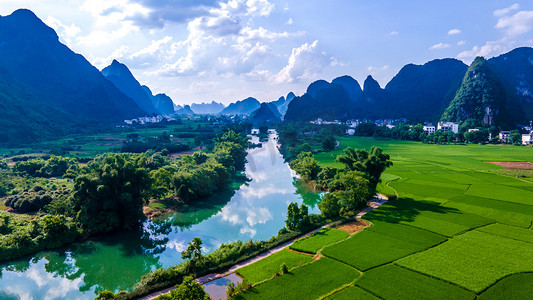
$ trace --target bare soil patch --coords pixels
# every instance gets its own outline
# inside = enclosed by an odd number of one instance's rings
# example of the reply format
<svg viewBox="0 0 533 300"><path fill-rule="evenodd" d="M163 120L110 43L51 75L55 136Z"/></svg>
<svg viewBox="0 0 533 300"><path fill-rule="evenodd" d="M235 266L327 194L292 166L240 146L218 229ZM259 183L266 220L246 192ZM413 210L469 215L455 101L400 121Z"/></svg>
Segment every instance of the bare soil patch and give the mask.
<svg viewBox="0 0 533 300"><path fill-rule="evenodd" d="M489 163L497 165L502 167L508 170L533 170L533 163L527 162L521 162L501 161L486 161L484 162Z"/></svg>
<svg viewBox="0 0 533 300"><path fill-rule="evenodd" d="M357 221L344 224L336 226L335 228L349 233L352 234L359 232L370 225L370 223L364 220L357 220Z"/></svg>

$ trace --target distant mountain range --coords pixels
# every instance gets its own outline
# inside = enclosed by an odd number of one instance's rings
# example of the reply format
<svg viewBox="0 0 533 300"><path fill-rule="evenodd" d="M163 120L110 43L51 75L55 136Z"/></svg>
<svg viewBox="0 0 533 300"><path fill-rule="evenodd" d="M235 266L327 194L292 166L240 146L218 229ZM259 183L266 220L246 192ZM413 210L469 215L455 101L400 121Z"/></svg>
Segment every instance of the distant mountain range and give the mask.
<svg viewBox="0 0 533 300"><path fill-rule="evenodd" d="M249 115L260 107L260 103L257 99L250 97L243 100L232 103L221 111L220 114L225 115Z"/></svg>
<svg viewBox="0 0 533 300"><path fill-rule="evenodd" d="M356 80L348 76L337 77L330 83L321 79L311 83L304 95L297 97L288 105L288 109L284 117L284 121L308 121L318 118L329 119L368 118L366 119L405 118L413 122L457 121L466 126L494 126L509 130L518 124L526 124L533 119L533 48L523 47L491 59L477 58L470 67L455 59L437 59L422 65L411 64L404 66L396 76L383 88L369 75L365 81L362 89Z"/></svg>
<svg viewBox="0 0 533 300"><path fill-rule="evenodd" d="M195 103L191 104L191 108L194 113L199 114L217 114L221 112L225 107L222 103L218 103L218 102L213 101L210 103L203 103L197 104Z"/></svg>

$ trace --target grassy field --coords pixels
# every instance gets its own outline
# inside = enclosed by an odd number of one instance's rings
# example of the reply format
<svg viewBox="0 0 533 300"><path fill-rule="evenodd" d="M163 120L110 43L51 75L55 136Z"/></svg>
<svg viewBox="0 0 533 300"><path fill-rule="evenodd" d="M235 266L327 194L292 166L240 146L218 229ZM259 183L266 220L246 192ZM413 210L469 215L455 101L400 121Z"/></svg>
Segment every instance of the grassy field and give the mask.
<svg viewBox="0 0 533 300"><path fill-rule="evenodd" d="M327 298L325 299L332 300L375 300L381 299L373 295L357 286L350 286L334 294Z"/></svg>
<svg viewBox="0 0 533 300"><path fill-rule="evenodd" d="M290 250L291 249L302 252L315 254L318 250L322 248L326 245L329 245L342 240L348 237L350 235L346 232L341 230L325 228L308 237L299 240L290 246Z"/></svg>
<svg viewBox="0 0 533 300"><path fill-rule="evenodd" d="M360 287L384 299L396 299L400 300L405 299L475 299L475 294L462 288L447 282L420 274L395 265L388 265L373 269L365 273L356 284Z"/></svg>
<svg viewBox="0 0 533 300"><path fill-rule="evenodd" d="M531 271L533 267L533 244L475 230L457 236L447 242L426 251L407 257L396 262L400 265L456 284L478 293L482 291L503 277L516 273Z"/></svg>
<svg viewBox="0 0 533 300"><path fill-rule="evenodd" d="M518 273L504 278L489 288L478 296L478 300L506 299L509 300L513 300L530 299L533 294L533 273Z"/></svg>
<svg viewBox="0 0 533 300"><path fill-rule="evenodd" d="M353 281L360 276L360 273L345 264L326 258L322 258L314 262L293 270L289 273L274 278L262 284L256 286L243 293L238 294L234 299L315 299L321 296L327 295L329 292Z"/></svg>
<svg viewBox="0 0 533 300"><path fill-rule="evenodd" d="M304 241L292 248L314 253L323 246L321 254L343 265L363 272L363 276L346 286L346 281L339 281L336 285L331 283L332 275L328 272L319 275L321 280L328 282L330 299L372 299L377 296L386 299L475 299L520 299L531 298L533 281L533 206L533 170L519 170L507 169L487 161L518 162L524 161L533 162L533 147L489 145L430 145L414 142L350 137L339 139L340 145L336 151L319 153L315 156L321 166L343 167L334 160L344 147L369 149L373 145L383 148L384 152L390 155L394 165L383 174L378 189L382 194L390 195L398 193L400 199L388 202L365 216L374 225L333 245L326 237L310 239L305 246ZM254 296L270 298L269 285L271 281L288 290L296 289L305 292L305 298L311 299L326 295L325 289L311 286L305 291L297 281L281 276L256 286Z"/></svg>
<svg viewBox="0 0 533 300"><path fill-rule="evenodd" d="M405 256L425 249L424 247L399 239L378 233L378 232L366 230L342 242L328 247L322 250L322 254L328 257L341 261L362 271L390 262ZM379 249L387 249L387 251L377 250Z"/></svg>
<svg viewBox="0 0 533 300"><path fill-rule="evenodd" d="M297 253L287 250L283 250L257 262L251 265L238 269L237 273L248 280L250 283L254 284L272 278L276 273L280 273L281 266L284 262L289 270L307 263L313 260L312 256Z"/></svg>

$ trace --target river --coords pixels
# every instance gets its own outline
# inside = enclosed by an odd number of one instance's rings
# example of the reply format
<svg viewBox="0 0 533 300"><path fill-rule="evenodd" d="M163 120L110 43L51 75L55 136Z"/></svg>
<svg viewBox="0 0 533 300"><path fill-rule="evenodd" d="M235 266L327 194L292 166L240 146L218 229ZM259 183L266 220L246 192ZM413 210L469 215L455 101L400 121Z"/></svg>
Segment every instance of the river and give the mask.
<svg viewBox="0 0 533 300"><path fill-rule="evenodd" d="M278 151L275 133L271 133L268 140L262 143L262 147L248 150L245 174L248 180L238 180L230 191L223 192L157 220L148 220L143 225L143 230L123 232L119 232L72 245L52 251L39 252L33 256L0 264L0 299L93 299L99 290L105 289L115 291L130 289L141 276L160 267L166 267L178 264L182 261L180 253L194 237L200 237L203 242L205 254L211 252L222 244L240 240L265 240L275 235L285 224L287 207L290 202L304 203L310 207L310 213L319 213L317 205L321 197L294 177L294 173ZM258 142L257 137L252 137L253 142Z"/></svg>

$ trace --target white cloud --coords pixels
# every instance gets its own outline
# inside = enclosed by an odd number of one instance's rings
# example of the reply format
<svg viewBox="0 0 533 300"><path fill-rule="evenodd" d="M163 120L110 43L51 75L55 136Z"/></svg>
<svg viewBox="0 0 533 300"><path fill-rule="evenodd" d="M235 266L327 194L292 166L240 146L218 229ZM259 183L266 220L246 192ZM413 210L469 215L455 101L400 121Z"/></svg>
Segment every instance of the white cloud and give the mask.
<svg viewBox="0 0 533 300"><path fill-rule="evenodd" d="M497 55L510 50L519 45L531 45L530 40L524 40L520 38L533 30L533 11L521 11L509 16L504 16L511 11L519 8L518 3L504 9L495 11L494 14L500 17L497 22L495 28L502 30L503 34L502 38L492 41L488 41L482 46L475 45L471 50L460 52L457 56L457 58L469 63L477 56L482 56L487 57Z"/></svg>
<svg viewBox="0 0 533 300"><path fill-rule="evenodd" d="M385 65L381 67L371 66L368 67L367 70L372 73L375 73L379 71L384 71L388 69L389 67L389 65Z"/></svg>
<svg viewBox="0 0 533 300"><path fill-rule="evenodd" d="M452 29L448 31L448 35L456 35L461 33L462 31L458 29Z"/></svg>
<svg viewBox="0 0 533 300"><path fill-rule="evenodd" d="M461 52L457 56L457 58L468 62L472 61L474 57L480 56L487 57L499 53L503 52L507 50L507 48L501 44L501 41L490 41L485 43L485 45L481 46L475 46L470 50Z"/></svg>
<svg viewBox="0 0 533 300"><path fill-rule="evenodd" d="M304 80L308 81L316 78L325 67L331 64L333 58L326 55L326 53L320 50L318 46L318 40L315 40L312 44L306 43L297 48L293 48L287 64L277 75L275 79L275 83L288 83L297 82L301 80Z"/></svg>
<svg viewBox="0 0 533 300"><path fill-rule="evenodd" d="M508 7L502 9L496 10L493 13L494 15L499 17L500 16L504 15L514 10L516 10L520 8L520 5L517 3L514 4Z"/></svg>
<svg viewBox="0 0 533 300"><path fill-rule="evenodd" d="M97 47L110 44L129 35L134 32L139 31L138 27L134 25L132 21L126 21L128 17L139 14L144 15L149 13L148 9L136 3L131 3L127 0L87 0L80 6L80 10L89 12L92 16L94 20L94 25L90 34L78 37L77 42L83 46Z"/></svg>
<svg viewBox="0 0 533 300"><path fill-rule="evenodd" d="M72 44L74 38L81 33L81 29L77 26L73 24L69 26L65 25L59 20L49 15L44 22L45 23L52 28L59 34L60 40L70 47Z"/></svg>
<svg viewBox="0 0 533 300"><path fill-rule="evenodd" d="M293 19L291 18L289 18L286 23L288 25L292 25L293 23Z"/></svg>
<svg viewBox="0 0 533 300"><path fill-rule="evenodd" d="M457 45L460 46L464 45L466 42L467 41L461 40L457 42Z"/></svg>
<svg viewBox="0 0 533 300"><path fill-rule="evenodd" d="M306 35L304 32L273 32L263 27L253 27L249 25L241 26L247 19L251 25L250 18L268 16L275 6L266 0L231 0L225 3L220 3L220 7L211 9L208 15L195 18L189 22L187 28L189 33L187 39L173 43L169 52L171 63L164 64L159 70L151 73L169 76L196 75L202 72L206 72L225 76L245 74L245 76L256 74L256 68L261 68L265 62L279 56L269 45L280 39Z"/></svg>
<svg viewBox="0 0 533 300"><path fill-rule="evenodd" d="M529 32L533 27L533 11L521 11L509 17L503 17L499 19L495 27L498 29L502 29L506 31L507 35L514 36L523 34Z"/></svg>
<svg viewBox="0 0 533 300"><path fill-rule="evenodd" d="M399 34L399 32L395 31L393 31L389 33L389 35L394 36Z"/></svg>
<svg viewBox="0 0 533 300"><path fill-rule="evenodd" d="M442 49L449 48L450 46L450 44L444 43L439 43L434 45L429 48L431 50Z"/></svg>

